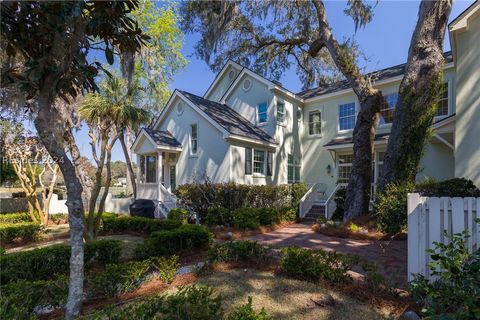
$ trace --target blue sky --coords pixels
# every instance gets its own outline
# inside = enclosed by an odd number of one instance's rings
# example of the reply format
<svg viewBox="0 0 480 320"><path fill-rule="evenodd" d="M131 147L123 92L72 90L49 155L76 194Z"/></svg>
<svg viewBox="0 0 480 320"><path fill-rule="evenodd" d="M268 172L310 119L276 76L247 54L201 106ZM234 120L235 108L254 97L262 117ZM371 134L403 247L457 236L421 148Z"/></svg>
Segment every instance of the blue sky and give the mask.
<svg viewBox="0 0 480 320"><path fill-rule="evenodd" d="M354 25L352 19L345 16L343 12L346 1L325 1L329 21L333 30L334 35L340 40L349 37L354 37L369 60L363 66L368 71L387 67L406 62L410 40L417 18L419 2L415 1L390 1L382 0L375 6L373 21L364 28L354 32ZM172 90L177 88L200 95L205 92L215 76L204 62L197 59L193 56L195 44L199 38L198 34L185 35L183 53L189 62L186 68L177 75L171 86ZM293 67L292 70L287 71L280 80L285 87L295 92L300 91L301 85ZM76 135L79 146L83 155L91 158L88 136L86 130L80 130ZM450 20L452 20L470 5L474 1L454 1ZM124 160L119 142L113 149L112 160ZM447 32L445 51L451 50Z"/></svg>

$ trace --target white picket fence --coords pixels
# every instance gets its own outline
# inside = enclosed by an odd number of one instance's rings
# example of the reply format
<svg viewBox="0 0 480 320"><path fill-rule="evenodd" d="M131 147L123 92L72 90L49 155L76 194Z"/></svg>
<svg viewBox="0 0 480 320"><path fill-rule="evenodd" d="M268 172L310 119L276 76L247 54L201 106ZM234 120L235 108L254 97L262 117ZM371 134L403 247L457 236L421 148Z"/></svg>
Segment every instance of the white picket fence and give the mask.
<svg viewBox="0 0 480 320"><path fill-rule="evenodd" d="M476 250L480 244L480 226L474 220L480 217L480 198L440 197L421 197L418 193L408 194L408 277L409 281L413 280L413 274L421 274L430 279L429 269L427 265L430 261L430 256L425 250L435 248L433 242L447 243L448 239L444 235L443 230L447 231L448 235L460 233L467 229L470 235L467 241L467 244L470 250Z"/></svg>

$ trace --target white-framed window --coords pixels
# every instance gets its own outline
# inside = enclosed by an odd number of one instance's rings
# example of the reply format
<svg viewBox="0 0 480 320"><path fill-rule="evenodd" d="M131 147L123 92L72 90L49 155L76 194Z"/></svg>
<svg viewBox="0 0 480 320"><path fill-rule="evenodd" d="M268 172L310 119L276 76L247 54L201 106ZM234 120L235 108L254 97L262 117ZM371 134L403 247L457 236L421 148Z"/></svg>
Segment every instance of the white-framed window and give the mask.
<svg viewBox="0 0 480 320"><path fill-rule="evenodd" d="M191 153L192 155L196 155L198 151L198 124L194 123L195 124L191 124L191 133L190 137L191 141L190 140L191 146Z"/></svg>
<svg viewBox="0 0 480 320"><path fill-rule="evenodd" d="M287 175L288 183L295 183L300 182L300 177L301 163L299 158L298 157L291 154L288 154L288 171Z"/></svg>
<svg viewBox="0 0 480 320"><path fill-rule="evenodd" d="M308 122L309 120L308 127L308 131L309 135L316 135L321 134L321 113L318 109L314 111L310 111L308 115Z"/></svg>
<svg viewBox="0 0 480 320"><path fill-rule="evenodd" d="M351 174L352 168L353 158L353 154L345 154L341 155L338 155L338 183L348 183Z"/></svg>
<svg viewBox="0 0 480 320"><path fill-rule="evenodd" d="M379 124L382 125L386 124L390 124L393 122L395 109L398 99L398 93L393 93L391 94L385 95L385 99L387 103L387 107L380 110L380 119Z"/></svg>
<svg viewBox="0 0 480 320"><path fill-rule="evenodd" d="M352 130L355 126L356 118L355 103L351 103L339 105L339 131Z"/></svg>
<svg viewBox="0 0 480 320"><path fill-rule="evenodd" d="M286 112L285 109L285 103L282 101L277 101L276 106L276 117L277 123L284 123L285 119Z"/></svg>
<svg viewBox="0 0 480 320"><path fill-rule="evenodd" d="M255 173L265 175L265 151L261 150L254 149L253 156L253 173Z"/></svg>
<svg viewBox="0 0 480 320"><path fill-rule="evenodd" d="M437 117L446 116L449 114L449 98L448 91L449 89L448 82L444 82L442 86L439 99L437 105L435 116Z"/></svg>
<svg viewBox="0 0 480 320"><path fill-rule="evenodd" d="M267 103L266 102L258 104L257 109L257 120L259 124L266 123L267 121Z"/></svg>
<svg viewBox="0 0 480 320"><path fill-rule="evenodd" d="M156 183L157 181L157 157L155 156L145 156L145 165L146 179L146 183Z"/></svg>

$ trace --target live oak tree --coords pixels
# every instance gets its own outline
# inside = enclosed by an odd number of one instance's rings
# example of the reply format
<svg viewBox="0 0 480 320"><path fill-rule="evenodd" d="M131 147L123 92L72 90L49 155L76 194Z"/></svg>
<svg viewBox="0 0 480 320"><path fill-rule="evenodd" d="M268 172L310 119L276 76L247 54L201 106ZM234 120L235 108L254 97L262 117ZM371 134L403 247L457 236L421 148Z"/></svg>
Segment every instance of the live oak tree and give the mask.
<svg viewBox="0 0 480 320"><path fill-rule="evenodd" d="M102 68L98 62L88 63L91 49L104 50L107 61L112 65L114 61L114 47L120 52L126 50L134 52L148 39L128 15L136 6L136 0L119 2L111 1L9 1L1 3L1 44L9 58L2 62L2 87L16 87L23 95L18 103L18 96L13 97L17 100L12 106L26 106L33 116L36 129L40 140L52 158L56 159L65 180L67 191L67 204L69 213L71 252L70 265L69 292L65 312L65 319L73 319L79 314L83 295L84 266L83 249L83 221L82 186L76 174L75 161L81 157L75 145L72 132L65 125L64 121L67 111L55 102L60 98L69 101L85 91L96 90L95 77ZM64 147L65 140L69 146L72 159L69 158ZM23 61L22 65L14 64L16 59Z"/></svg>
<svg viewBox="0 0 480 320"><path fill-rule="evenodd" d="M452 5L452 0L442 1L422 1L419 7L418 20L411 40L405 74L399 89L399 97L395 109L395 118L393 122L384 162L384 175L381 181L381 187L385 188L389 183L404 184L414 182L425 144L428 138L441 89L444 64L443 46L446 29Z"/></svg>
<svg viewBox="0 0 480 320"><path fill-rule="evenodd" d="M353 149L354 157L351 175L347 189L345 208L345 220L367 213L370 199L371 169L374 136L381 108L387 106L380 90L374 89L369 78L362 74L357 63L357 51L353 41L338 42L331 30L323 1L318 0L301 1L189 1L184 4L182 10L184 17L183 28L188 32L201 32L201 38L195 47L197 55L205 60L216 71L230 58L250 67L263 74L269 74L278 79L285 70L295 63L297 72L306 88L323 82L338 70L342 76L348 80L360 103L360 108L353 134ZM361 1L349 0L345 13L353 18L356 28L365 26L372 18L372 7Z"/></svg>

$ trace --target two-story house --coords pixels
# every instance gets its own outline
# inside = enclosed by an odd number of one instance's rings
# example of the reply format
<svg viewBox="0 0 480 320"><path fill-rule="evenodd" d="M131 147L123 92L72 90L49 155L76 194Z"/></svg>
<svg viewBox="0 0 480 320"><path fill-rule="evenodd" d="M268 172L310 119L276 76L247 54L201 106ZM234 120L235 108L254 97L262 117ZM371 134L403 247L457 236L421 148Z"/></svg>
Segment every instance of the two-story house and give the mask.
<svg viewBox="0 0 480 320"><path fill-rule="evenodd" d="M141 130L132 148L138 157L138 197L162 201L165 211L176 204L171 192L177 185L208 180L217 183L233 182L243 184L279 184L306 182L319 197L319 203L326 205L337 187L348 182L352 164L352 134L359 108L358 99L346 81L296 93L291 92L276 81L271 81L230 60L223 68L202 97L180 90L175 90L155 123ZM445 53L444 87L439 100L433 125L433 134L426 147L417 179L428 177L442 179L465 177L480 185L480 101L480 3L476 2L449 25L452 52ZM381 118L375 139L372 169L374 192L376 182L381 173L399 87L405 68L403 64L370 73L374 86L382 91L390 107L381 111Z"/></svg>

